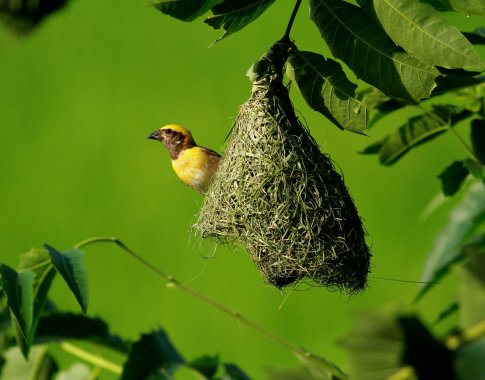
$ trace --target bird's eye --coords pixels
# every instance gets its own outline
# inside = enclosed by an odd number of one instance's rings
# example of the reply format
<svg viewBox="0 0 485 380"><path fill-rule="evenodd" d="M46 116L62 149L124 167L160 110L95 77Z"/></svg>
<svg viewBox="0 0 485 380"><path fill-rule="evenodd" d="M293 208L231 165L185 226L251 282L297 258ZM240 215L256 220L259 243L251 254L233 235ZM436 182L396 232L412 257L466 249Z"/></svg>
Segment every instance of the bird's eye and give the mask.
<svg viewBox="0 0 485 380"><path fill-rule="evenodd" d="M174 132L170 129L166 129L164 130L167 135L170 135Z"/></svg>

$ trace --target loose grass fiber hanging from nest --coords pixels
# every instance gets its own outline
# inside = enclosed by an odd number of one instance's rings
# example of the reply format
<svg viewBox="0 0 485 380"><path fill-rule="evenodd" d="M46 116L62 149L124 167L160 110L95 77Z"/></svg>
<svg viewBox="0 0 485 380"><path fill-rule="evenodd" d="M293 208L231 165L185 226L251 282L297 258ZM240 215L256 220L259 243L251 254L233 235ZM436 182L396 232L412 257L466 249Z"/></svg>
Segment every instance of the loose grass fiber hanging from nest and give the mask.
<svg viewBox="0 0 485 380"><path fill-rule="evenodd" d="M365 232L355 206L341 177L335 170L329 157L321 153L317 144L295 115L287 90L282 81L282 70L292 44L287 41L279 41L252 67L258 76L254 82L250 99L242 105L228 141L224 156L207 194L195 230L203 237L212 237L224 242L239 242L246 248L267 282L279 288L289 285L304 278L310 278L314 283L351 294L365 288L371 255L365 241Z"/></svg>

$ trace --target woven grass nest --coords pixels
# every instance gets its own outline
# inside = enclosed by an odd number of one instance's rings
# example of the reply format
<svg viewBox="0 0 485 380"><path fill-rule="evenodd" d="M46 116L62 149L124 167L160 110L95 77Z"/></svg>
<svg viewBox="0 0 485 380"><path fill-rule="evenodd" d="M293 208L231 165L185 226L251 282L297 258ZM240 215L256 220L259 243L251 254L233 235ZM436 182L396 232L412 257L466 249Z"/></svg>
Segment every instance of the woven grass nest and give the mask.
<svg viewBox="0 0 485 380"><path fill-rule="evenodd" d="M304 278L310 279L314 283L351 294L365 288L371 254L365 242L365 232L355 206L341 177L335 170L329 156L321 153L319 147L308 131L297 119L282 79L282 66L287 56L289 47L275 44L263 60L264 73L254 81L250 99L241 106L237 119L228 140L224 156L207 194L196 225L196 232L203 237L211 237L223 242L239 242L245 247L267 282L279 288L292 284Z"/></svg>

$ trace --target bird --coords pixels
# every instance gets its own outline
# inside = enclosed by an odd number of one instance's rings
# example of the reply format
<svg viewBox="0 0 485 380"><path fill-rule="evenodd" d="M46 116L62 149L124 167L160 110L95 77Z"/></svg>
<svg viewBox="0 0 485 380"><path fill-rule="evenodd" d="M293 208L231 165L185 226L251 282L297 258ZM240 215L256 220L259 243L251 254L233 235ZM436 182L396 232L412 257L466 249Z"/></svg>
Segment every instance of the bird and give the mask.
<svg viewBox="0 0 485 380"><path fill-rule="evenodd" d="M218 168L221 157L217 152L208 148L197 145L190 131L180 125L174 124L168 124L148 135L148 139L156 140L162 143L168 151L171 159L172 166L176 174L182 182L191 187L200 193L205 194L214 175Z"/></svg>

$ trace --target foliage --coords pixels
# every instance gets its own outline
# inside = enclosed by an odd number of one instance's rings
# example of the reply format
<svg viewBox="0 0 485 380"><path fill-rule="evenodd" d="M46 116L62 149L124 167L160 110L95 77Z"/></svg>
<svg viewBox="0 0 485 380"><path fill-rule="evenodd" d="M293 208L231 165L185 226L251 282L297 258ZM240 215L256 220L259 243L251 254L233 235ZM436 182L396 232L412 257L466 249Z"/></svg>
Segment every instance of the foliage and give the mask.
<svg viewBox="0 0 485 380"><path fill-rule="evenodd" d="M45 303L55 272L60 274L84 311L87 305L86 301L87 291L80 291L80 283L83 289L87 289L87 277L83 260L84 252L77 248L68 249L62 253L47 245L50 257L44 249L33 249L22 256L18 271L5 265L0 266L1 284L6 300L4 311L10 311L10 317L2 313L0 356L5 359L2 363L4 373L12 373L16 365L24 360L15 355L15 342L20 347L23 357L29 361L28 371L32 365L37 368L48 367L47 375L39 369L39 374L32 379L52 379L60 370L54 357L46 350L40 355L36 347L46 348L49 344L60 343L75 340L103 346L121 354L126 358L123 367L113 364L107 365L102 357L97 355L89 355L79 347L67 345L65 350L95 365L90 371L91 376L99 371L99 367L119 374L122 379L170 379L178 369L183 367L189 369L203 379L219 379L236 380L248 378L243 371L233 364L221 362L217 356L203 356L187 361L180 355L164 330L160 329L143 334L134 342L111 333L107 323L101 319L90 317L86 315L59 311L53 306L45 307ZM34 272L54 273L49 276L49 281L39 285L39 281L34 280L37 276ZM75 379L81 369L61 373L64 379ZM42 292L36 291L40 286L44 288Z"/></svg>
<svg viewBox="0 0 485 380"><path fill-rule="evenodd" d="M439 336L413 312L400 309L384 309L357 316L354 329L340 342L350 356L349 375L357 379L457 379L470 380L484 377L485 327L485 233L485 76L485 61L474 47L485 43L483 28L463 34L439 12L450 11L485 16L482 0L360 0L355 4L341 0L309 0L311 18L332 56L299 49L294 43L286 67L287 77L299 90L310 107L324 116L338 128L360 134L381 124L385 117L399 113L413 114L383 138L369 145L362 153L377 156L383 165L393 166L416 149L446 134L455 136L466 152L466 157L452 157L439 176L445 196L462 196L450 214L448 223L439 235L423 269L423 283L416 296L418 302L456 267L458 274L457 302L444 306L439 321L458 313L458 319L449 333ZM46 245L46 249L34 249L21 256L17 271L3 263L0 267L0 372L6 376L13 375L17 363L26 358L29 366L19 370L31 373L34 379L51 379L57 374L64 379L74 379L87 372L90 378L97 378L101 371L109 371L127 379L171 379L182 368L188 369L203 379L248 379L247 375L234 364L221 362L219 357L206 355L187 361L177 350L162 328L142 335L134 342L111 333L107 322L87 315L57 310L48 297L53 279L59 273L85 314L88 307L88 284L83 251L79 245L63 252ZM157 0L150 3L159 11L184 21L193 21L211 11L212 15L204 19L208 26L225 31L217 42L243 29L271 9L274 0ZM297 355L305 367L302 378L327 379L347 379L348 375L326 358L313 354L273 336L258 325L190 288L178 286L183 290L289 348ZM17 31L29 31L67 1L0 1L0 16ZM59 344L64 350L93 367L75 366L62 371L48 349L51 344ZM72 344L73 339L90 346L100 345L120 353L123 363L114 363ZM170 283L180 283L149 265L117 239L111 241ZM300 4L298 0L283 37L289 41L294 18ZM298 378L298 373L280 373L277 378Z"/></svg>
<svg viewBox="0 0 485 380"><path fill-rule="evenodd" d="M462 84L472 78L479 83L478 74L485 69L485 62L472 45L484 43L481 30L465 35L440 15L438 11L425 2L406 0L360 0L358 6L342 0L310 0L310 14L332 54L354 72L356 76L384 94L383 103L391 98L399 103L401 107L409 107L436 95L442 87L441 83L454 80ZM356 92L357 85L350 81L339 63L332 59L313 52L301 51L296 46L288 65L288 77L299 88L308 105L325 116L338 127L361 134L369 125L369 113L375 110L383 111L382 102L369 102L366 86ZM265 0L226 0L214 5L211 1L199 2L200 7L210 8L213 14L204 21L216 29L223 29L225 34L215 42L240 30L263 14L273 2ZM201 16L204 12L194 14L193 2L189 0L179 0L175 10L172 2L163 0L154 3L155 7L165 14L187 21ZM410 120L410 124L419 123L421 128L434 129L441 125L448 126L450 115L445 103L441 108L428 113L418 120ZM473 1L466 7L454 5L454 9L479 14L483 11ZM415 126L409 125L405 130L409 131ZM391 151L398 151L400 147L393 147ZM407 146L407 139L400 144ZM440 3L439 11L445 7Z"/></svg>

